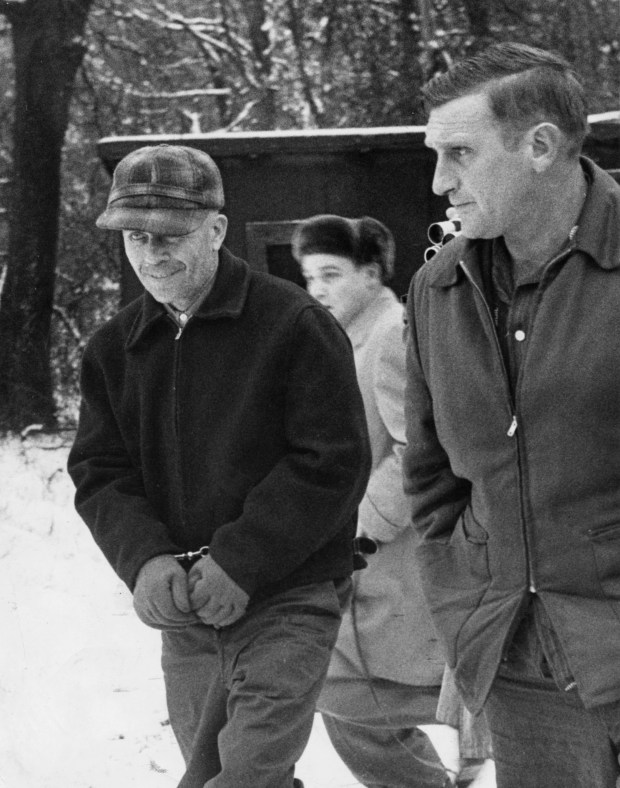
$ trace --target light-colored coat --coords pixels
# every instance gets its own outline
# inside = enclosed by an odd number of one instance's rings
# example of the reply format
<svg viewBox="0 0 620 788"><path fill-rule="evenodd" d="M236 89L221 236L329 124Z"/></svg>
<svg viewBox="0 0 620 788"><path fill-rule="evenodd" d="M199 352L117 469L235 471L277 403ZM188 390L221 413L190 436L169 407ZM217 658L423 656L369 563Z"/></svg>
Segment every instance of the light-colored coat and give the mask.
<svg viewBox="0 0 620 788"><path fill-rule="evenodd" d="M372 468L369 483L359 511L358 534L371 537L379 543L378 553L368 558L368 567L354 574L354 597L344 616L336 649L345 659L334 659L328 675L340 678L347 662L357 672L410 685L440 685L444 662L413 563L414 532L410 525L410 500L403 490L401 462L405 440L404 401L405 367L404 317L402 308L391 289L384 287L377 298L351 322L347 330L353 346L358 380L366 411L372 454Z"/></svg>

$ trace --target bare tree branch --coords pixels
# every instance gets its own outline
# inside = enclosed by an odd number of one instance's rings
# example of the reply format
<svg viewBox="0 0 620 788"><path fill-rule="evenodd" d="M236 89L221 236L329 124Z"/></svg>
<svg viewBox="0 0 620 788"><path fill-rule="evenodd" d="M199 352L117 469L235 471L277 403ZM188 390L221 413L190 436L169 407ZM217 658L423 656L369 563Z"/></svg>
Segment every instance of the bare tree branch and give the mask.
<svg viewBox="0 0 620 788"><path fill-rule="evenodd" d="M53 313L58 316L76 342L79 350L84 349L86 342L75 322L69 315L66 309L56 304L53 307Z"/></svg>
<svg viewBox="0 0 620 788"><path fill-rule="evenodd" d="M248 85L256 89L260 89L260 83L248 69L242 57L239 56L235 50L234 62L240 75ZM219 5L222 16L222 27L224 35L231 45L236 41L237 36L233 31L233 27L230 23L227 12L227 7L225 2L220 2ZM251 51L250 45L248 45L247 51Z"/></svg>
<svg viewBox="0 0 620 788"><path fill-rule="evenodd" d="M228 95L232 92L230 88L216 88L192 89L173 91L141 91L131 87L126 87L125 92L136 97L148 99L178 99L191 97L208 96L215 96Z"/></svg>
<svg viewBox="0 0 620 788"><path fill-rule="evenodd" d="M250 115L251 111L260 99L256 99L247 103L241 111L228 125L218 131L228 132L232 130L241 123Z"/></svg>

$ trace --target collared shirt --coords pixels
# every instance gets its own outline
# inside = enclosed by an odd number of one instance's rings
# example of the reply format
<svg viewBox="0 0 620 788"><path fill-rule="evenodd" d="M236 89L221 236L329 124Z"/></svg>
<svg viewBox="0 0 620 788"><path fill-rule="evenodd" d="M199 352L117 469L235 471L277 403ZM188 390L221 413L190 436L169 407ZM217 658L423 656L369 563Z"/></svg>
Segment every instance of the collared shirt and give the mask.
<svg viewBox="0 0 620 788"><path fill-rule="evenodd" d="M486 298L490 306L513 398L514 397L532 323L535 317L540 290L555 276L572 252L578 225L574 225L563 247L550 259L542 263L530 261L521 262L517 271L502 237L493 240L491 259L486 260L482 272ZM514 634L506 649L504 661L519 669L532 671L544 677L552 677L561 689L568 690L574 687L575 683L559 639L541 600L533 592L528 599Z"/></svg>
<svg viewBox="0 0 620 788"><path fill-rule="evenodd" d="M533 262L521 263L517 272L502 238L493 240L491 270L484 273L486 296L492 306L493 317L507 372L513 393L516 389L519 373L526 350L531 325L535 315L539 292L557 274L559 269L567 260L573 247L569 239L564 247L550 260L540 263ZM577 230L576 225L571 232L571 238Z"/></svg>
<svg viewBox="0 0 620 788"><path fill-rule="evenodd" d="M169 303L164 304L165 309L177 325L179 330L175 338L178 339L190 318L195 314L210 292L213 286L218 268L215 268L206 281L199 294L189 306L184 310L180 310Z"/></svg>

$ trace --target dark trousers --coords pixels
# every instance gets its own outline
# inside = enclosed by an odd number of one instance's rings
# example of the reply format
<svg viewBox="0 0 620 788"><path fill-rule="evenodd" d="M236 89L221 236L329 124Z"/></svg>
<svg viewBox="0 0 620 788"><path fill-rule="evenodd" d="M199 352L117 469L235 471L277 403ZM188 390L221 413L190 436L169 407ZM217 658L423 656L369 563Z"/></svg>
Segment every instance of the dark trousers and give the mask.
<svg viewBox="0 0 620 788"><path fill-rule="evenodd" d="M292 788L295 763L302 754L311 733L316 701L323 683L340 623L342 597L350 581L337 586L331 581L288 590L257 604L233 626L219 630L206 626L192 626L185 629L164 632L162 660L170 721L186 763L186 771L178 788Z"/></svg>
<svg viewBox="0 0 620 788"><path fill-rule="evenodd" d="M440 687L415 687L379 679L367 679L334 679L329 677L318 704L332 745L357 780L368 788L442 788L450 783L445 770L429 738L416 725L436 724L435 714Z"/></svg>
<svg viewBox="0 0 620 788"><path fill-rule="evenodd" d="M495 681L485 709L490 729L497 776L497 788L613 788L620 787L618 755L620 751L620 702L588 710L584 708L576 689L561 691L552 678L525 678L503 669Z"/></svg>
<svg viewBox="0 0 620 788"><path fill-rule="evenodd" d="M484 709L491 733L493 756L496 762L497 788L539 788L550 786L561 788L616 788L616 782L620 775L618 756L620 749L620 701L588 710L581 701L560 641L541 600L532 594L494 683Z"/></svg>

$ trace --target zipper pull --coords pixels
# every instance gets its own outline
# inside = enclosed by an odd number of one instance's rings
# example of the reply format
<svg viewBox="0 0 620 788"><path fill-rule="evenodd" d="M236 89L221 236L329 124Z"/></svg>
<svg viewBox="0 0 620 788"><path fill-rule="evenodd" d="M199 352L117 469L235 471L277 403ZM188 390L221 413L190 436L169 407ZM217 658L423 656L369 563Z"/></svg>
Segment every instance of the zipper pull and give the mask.
<svg viewBox="0 0 620 788"><path fill-rule="evenodd" d="M515 434L517 429L517 420L516 415L513 415L511 423L509 428L507 432L507 436L512 438Z"/></svg>
<svg viewBox="0 0 620 788"><path fill-rule="evenodd" d="M175 340L178 340L181 336L184 329L189 319L189 315L183 311L182 313L178 314L178 322L179 328L178 332L175 337Z"/></svg>

